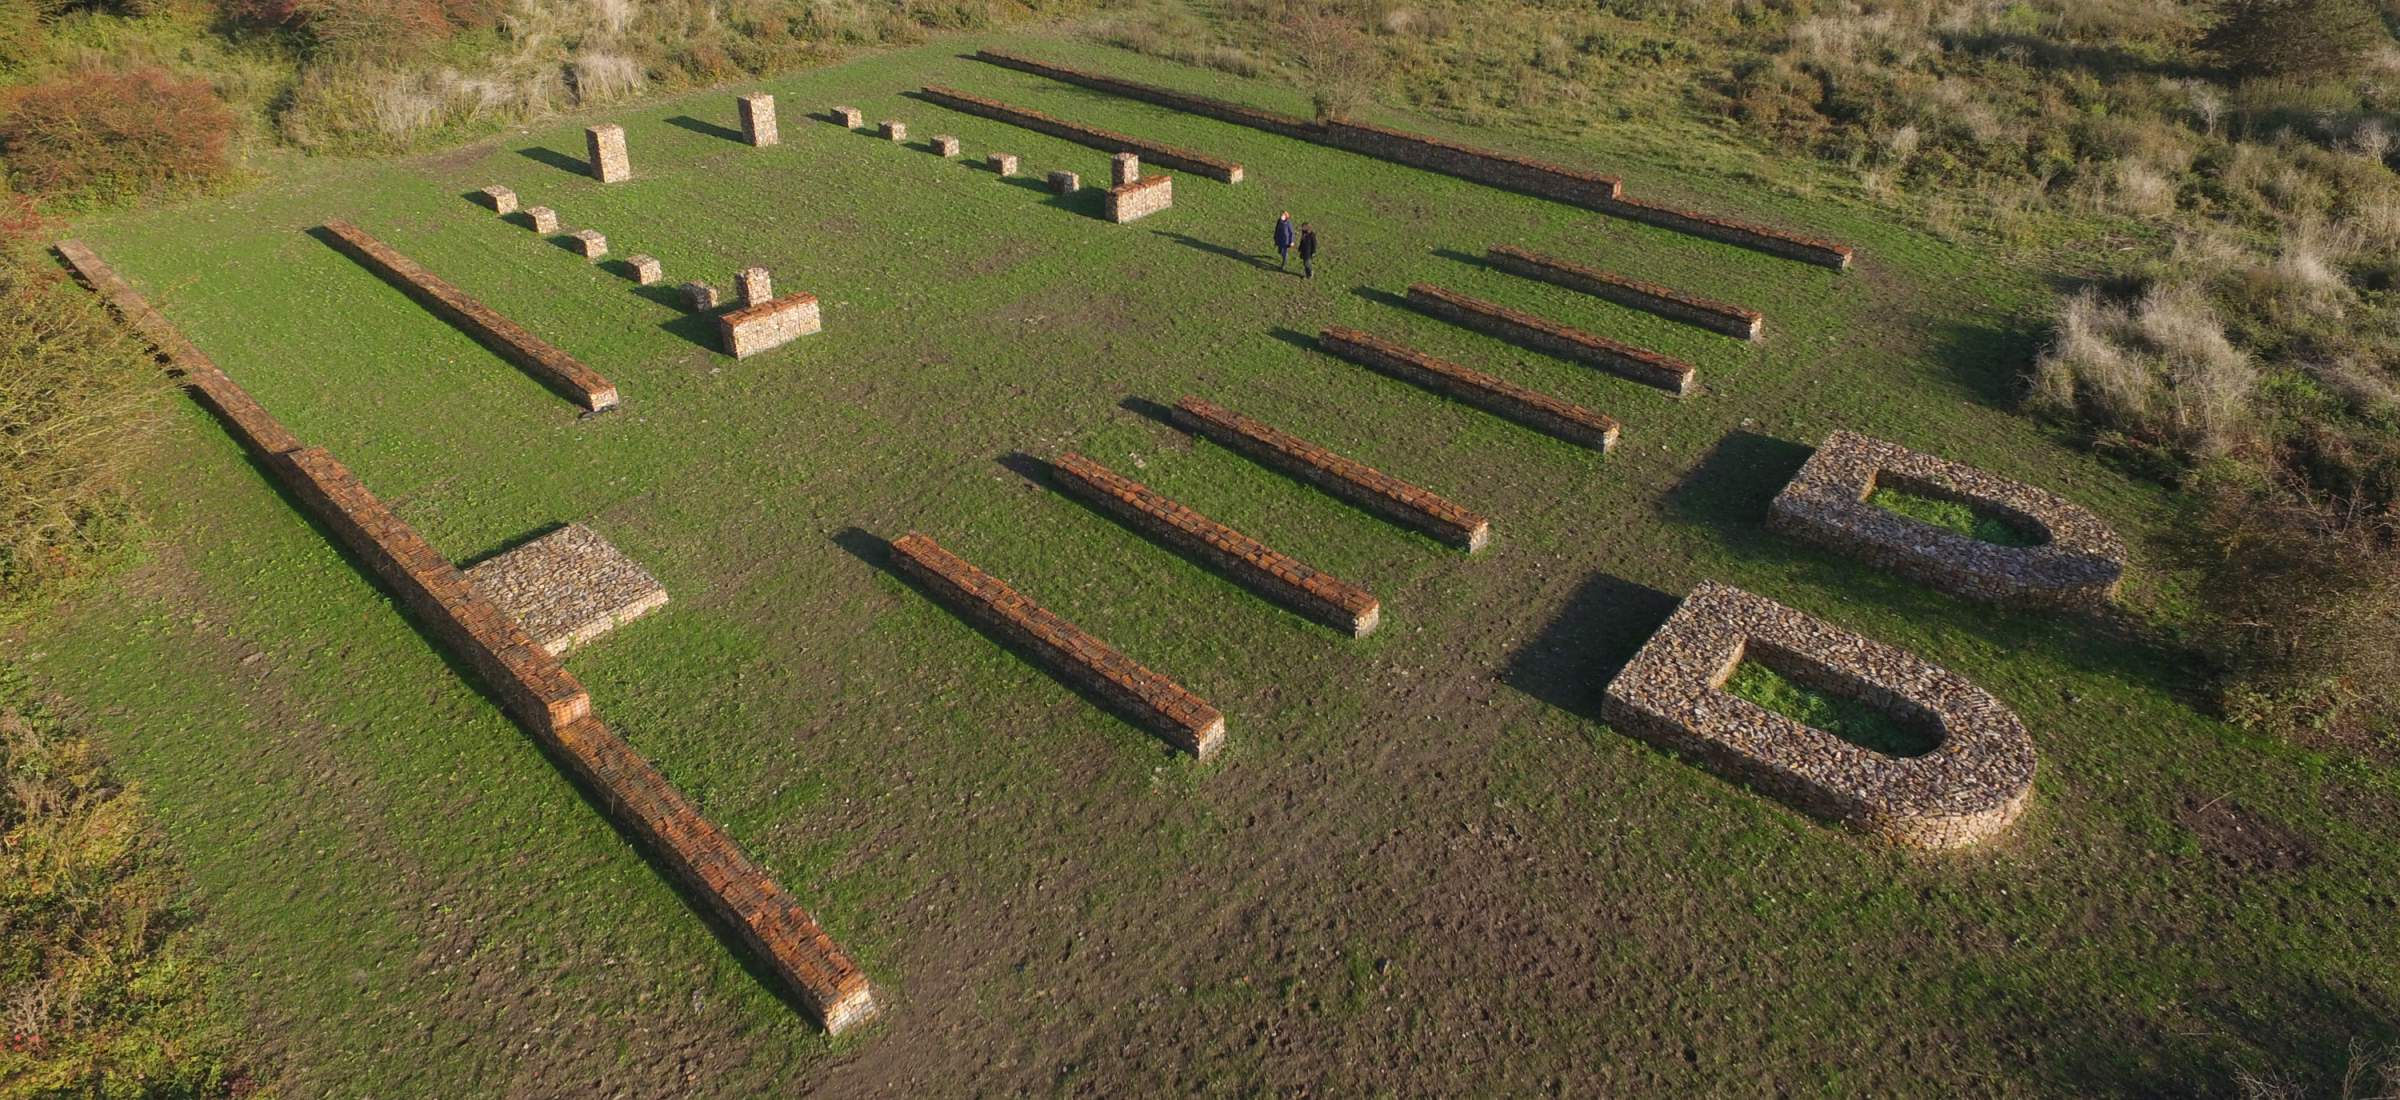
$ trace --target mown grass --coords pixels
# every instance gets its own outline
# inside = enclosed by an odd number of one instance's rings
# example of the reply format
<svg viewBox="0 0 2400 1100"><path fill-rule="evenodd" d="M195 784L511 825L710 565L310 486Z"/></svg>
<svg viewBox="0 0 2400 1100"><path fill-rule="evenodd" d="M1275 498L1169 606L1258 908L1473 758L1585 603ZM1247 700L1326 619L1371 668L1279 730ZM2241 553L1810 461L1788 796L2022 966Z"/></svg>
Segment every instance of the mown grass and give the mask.
<svg viewBox="0 0 2400 1100"><path fill-rule="evenodd" d="M2044 540L2000 517L1978 509L1963 501L1932 497L1879 485L1867 498L1869 503L1895 513L1968 537L2002 546L2025 547L2041 544Z"/></svg>
<svg viewBox="0 0 2400 1100"><path fill-rule="evenodd" d="M2204 1091L2243 1064L2321 1068L2399 992L2377 886L2400 868L2377 807L2400 795L2390 768L2246 738L2192 708L2190 662L2160 631L1973 607L1765 533L1764 506L1827 430L1856 429L2046 486L2147 543L2168 529L2169 499L2011 413L2041 280L1841 203L1806 200L1592 146L1388 119L1626 174L1632 191L1824 233L1860 246L1861 270L1844 276L1054 84L956 57L988 43L1129 71L1147 62L1068 42L979 37L776 80L785 144L757 151L724 139L736 88L622 111L637 180L605 188L563 169L587 120L402 164L314 164L253 193L76 227L305 440L328 446L441 548L463 562L558 520L587 521L660 577L675 602L570 659L604 715L804 900L883 986L891 1018L859 1038L828 1042L756 980L472 685L196 410L177 414L146 474L152 561L121 588L26 631L27 663L53 686L109 714L125 768L149 784L229 944L229 981L297 1096L371 1082L391 1094L780 1094L803 1090L1433 1093L1743 1091L1771 1078L1795 1093ZM1952 667L2018 709L2044 755L2035 811L2000 851L1935 862L1874 850L1599 725L1598 690L1693 582L1735 583ZM923 530L1227 711L1228 749L1202 768L1098 710L879 569L874 539ZM1014 472L1012 456L1074 448L1379 595L1384 627L1355 643L1269 605ZM707 326L466 201L495 181L666 265L669 284L761 263L825 303L826 332L738 365L701 347ZM1472 558L1378 521L1126 407L1199 393L1493 514L1495 545ZM1053 167L1101 177L1102 154L907 98L937 81L1245 162L1244 185L1178 178L1173 211L1120 227L1039 189ZM590 420L304 232L331 217L352 220L613 378L625 408ZM1602 409L1627 424L1619 451L1599 458L1312 351L1305 337L1327 323L1366 328ZM1388 297L1427 279L1695 361L1709 395L1685 402L1423 318ZM1773 337L1750 346L1490 270L1471 258L1506 240L1765 310ZM2231 795L2310 832L2322 861L2270 879L2231 872L2173 818L2188 792ZM1025 158L1020 181L803 117L837 102ZM1260 267L1277 209L1318 224L1327 245L1314 283ZM2128 584L2136 611L2172 615L2188 578L2146 570ZM1281 97L1216 74L1175 69L1162 80L1272 105Z"/></svg>
<svg viewBox="0 0 2400 1100"><path fill-rule="evenodd" d="M1884 711L1858 699L1827 693L1800 684L1758 660L1743 660L1724 686L1726 691L1766 709L1877 752L1894 756L1922 756L1937 744L1939 736L1903 723Z"/></svg>

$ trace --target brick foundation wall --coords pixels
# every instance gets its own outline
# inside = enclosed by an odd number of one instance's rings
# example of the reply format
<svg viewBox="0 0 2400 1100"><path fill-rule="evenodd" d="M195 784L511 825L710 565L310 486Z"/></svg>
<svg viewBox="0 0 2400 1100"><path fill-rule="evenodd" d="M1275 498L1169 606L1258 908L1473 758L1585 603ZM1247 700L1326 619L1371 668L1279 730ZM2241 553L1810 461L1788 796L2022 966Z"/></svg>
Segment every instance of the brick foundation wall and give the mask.
<svg viewBox="0 0 2400 1100"><path fill-rule="evenodd" d="M591 174L602 183L619 182L630 178L630 169L623 128L619 125L608 124L587 128L587 149Z"/></svg>
<svg viewBox="0 0 2400 1100"><path fill-rule="evenodd" d="M1222 182L1239 183L1243 177L1243 167L1235 162L1063 120L1038 112L941 86L925 86L920 93L935 103L952 109L994 119L1112 153L1135 153L1143 159Z"/></svg>
<svg viewBox="0 0 2400 1100"><path fill-rule="evenodd" d="M1426 284L1414 284L1407 290L1409 304L1431 315L1537 350L1597 367L1637 382L1660 388L1679 397L1689 395L1697 377L1693 366L1661 354L1615 341L1540 317Z"/></svg>
<svg viewBox="0 0 2400 1100"><path fill-rule="evenodd" d="M335 247L386 279L441 318L468 333L491 350L528 371L553 390L595 412L618 405L617 388L584 364L505 318L353 225L336 221L323 226Z"/></svg>
<svg viewBox="0 0 2400 1100"><path fill-rule="evenodd" d="M1325 328L1319 335L1320 345L1331 354L1459 400L1534 429L1605 453L1616 444L1621 426L1616 420L1595 411L1350 328Z"/></svg>
<svg viewBox="0 0 2400 1100"><path fill-rule="evenodd" d="M1103 214L1107 220L1116 223L1126 223L1172 207L1172 176L1153 175L1113 188L1105 193Z"/></svg>
<svg viewBox="0 0 2400 1100"><path fill-rule="evenodd" d="M752 146L770 146L780 143L774 98L771 94L754 93L737 97L737 108L745 141Z"/></svg>
<svg viewBox="0 0 2400 1100"><path fill-rule="evenodd" d="M1205 761L1223 741L1224 721L1221 713L1169 678L1152 671L1017 592L1014 588L945 550L927 536L912 532L891 544L896 565L970 619L1026 647L1059 675L1101 696L1138 726Z"/></svg>
<svg viewBox="0 0 2400 1100"><path fill-rule="evenodd" d="M1844 270L1855 256L1849 246L1807 235L1627 198L1613 177L1351 121L1318 122L1040 61L1004 51L982 50L973 55L978 60L1133 99L1525 193L1775 255Z"/></svg>
<svg viewBox="0 0 2400 1100"><path fill-rule="evenodd" d="M1315 569L1078 454L1069 451L1050 464L1063 487L1169 545L1214 565L1242 584L1308 617L1360 638L1374 631L1380 617L1379 601L1363 589Z"/></svg>
<svg viewBox="0 0 2400 1100"><path fill-rule="evenodd" d="M1665 286L1595 269L1505 244L1488 249L1487 256L1494 265L1511 273L1544 281L1633 308L1743 339L1757 339L1761 334L1764 319L1757 311L1696 296Z"/></svg>
<svg viewBox="0 0 2400 1100"><path fill-rule="evenodd" d="M814 295L799 293L725 313L718 318L722 351L739 359L774 348L799 337L821 331L821 316L818 302Z"/></svg>
<svg viewBox="0 0 2400 1100"><path fill-rule="evenodd" d="M1470 552L1483 548L1489 538L1489 520L1432 492L1263 423L1189 395L1179 400L1173 410L1174 419L1185 428L1320 488L1359 507Z"/></svg>

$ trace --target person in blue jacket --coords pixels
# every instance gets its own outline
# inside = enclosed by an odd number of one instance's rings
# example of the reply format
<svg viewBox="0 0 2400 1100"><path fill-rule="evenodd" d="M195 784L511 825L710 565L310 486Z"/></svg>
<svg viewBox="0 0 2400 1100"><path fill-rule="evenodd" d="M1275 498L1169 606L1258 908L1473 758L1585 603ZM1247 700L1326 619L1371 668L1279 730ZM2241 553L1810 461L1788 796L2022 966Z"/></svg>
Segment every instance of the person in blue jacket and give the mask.
<svg viewBox="0 0 2400 1100"><path fill-rule="evenodd" d="M1303 277L1313 279L1313 260L1318 250L1318 237L1312 226L1302 225L1298 245L1298 250L1303 266Z"/></svg>
<svg viewBox="0 0 2400 1100"><path fill-rule="evenodd" d="M1288 211L1283 211L1279 217L1274 229L1274 241L1279 253L1279 270L1287 270L1290 253L1296 239L1296 233Z"/></svg>

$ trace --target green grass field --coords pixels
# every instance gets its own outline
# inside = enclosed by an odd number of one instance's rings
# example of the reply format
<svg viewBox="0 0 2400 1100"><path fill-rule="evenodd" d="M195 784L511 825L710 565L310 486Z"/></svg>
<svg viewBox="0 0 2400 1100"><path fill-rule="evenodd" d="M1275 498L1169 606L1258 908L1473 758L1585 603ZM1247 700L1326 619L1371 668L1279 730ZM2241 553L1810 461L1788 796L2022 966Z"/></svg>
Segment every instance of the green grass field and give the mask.
<svg viewBox="0 0 2400 1100"><path fill-rule="evenodd" d="M248 193L74 227L304 440L327 446L444 551L467 562L557 522L586 521L657 574L673 604L570 657L601 713L808 905L881 986L886 1019L834 1042L776 997L499 712L196 406L179 413L144 484L155 536L140 568L22 635L30 670L98 715L189 861L266 1073L293 1096L1254 1095L1800 1094L2131 1095L2226 1092L2243 1066L2331 1080L2350 1038L2394 1038L2400 773L2244 736L2195 709L2202 672L2172 638L2185 578L2139 566L2125 624L1975 607L1764 531L1765 504L1828 430L1852 428L2036 483L2096 510L2141 552L2165 535L2172 502L2012 412L2042 281L1842 202L1771 193L1707 148L1476 133L1397 115L1382 120L1623 174L1629 193L1820 232L1860 248L1844 275L1053 83L957 57L996 44L1286 109L1293 94L1073 43L992 37L885 54L776 81L784 144L756 150L729 139L735 88L620 111L638 179L606 188L571 171L588 118L404 163L307 163ZM2042 754L2034 807L2002 845L1949 859L1882 851L1613 732L1597 721L1601 687L1693 583L1730 582L1930 658L1992 691L2024 717ZM920 529L1224 709L1228 746L1206 767L1172 755L876 567L872 541ZM1385 625L1362 642L1307 623L1025 478L1011 457L1076 449L1379 595ZM464 198L492 182L666 264L668 286L758 263L824 302L825 333L739 364L705 348L709 326ZM1197 394L1425 484L1495 518L1493 546L1471 557L1379 521L1141 413ZM1243 161L1251 179L1233 187L1178 173L1173 210L1121 227L1039 187L1057 167L1105 180L1104 154L904 97L936 82ZM591 420L305 231L348 218L614 379L625 407ZM1624 442L1606 459L1315 352L1305 337L1332 323L1386 335L1619 416ZM1695 362L1707 392L1687 401L1417 316L1394 297L1421 280L1528 309ZM1507 241L1764 310L1769 338L1752 346L1487 269L1472 257ZM1282 208L1325 234L1319 279L1274 272L1268 230ZM909 148L816 118L836 102L909 123ZM2291 835L2295 858L2258 859L2247 837ZM991 150L1025 158L1017 181L981 169ZM936 133L964 140L962 161L922 151Z"/></svg>

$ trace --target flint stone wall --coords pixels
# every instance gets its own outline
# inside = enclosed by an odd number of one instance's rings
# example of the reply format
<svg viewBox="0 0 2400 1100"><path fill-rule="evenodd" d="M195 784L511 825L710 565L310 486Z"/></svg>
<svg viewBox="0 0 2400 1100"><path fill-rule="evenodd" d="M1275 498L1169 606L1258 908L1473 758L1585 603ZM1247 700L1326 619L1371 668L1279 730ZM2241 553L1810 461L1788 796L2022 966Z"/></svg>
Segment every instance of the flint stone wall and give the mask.
<svg viewBox="0 0 2400 1100"><path fill-rule="evenodd" d="M1758 339L1763 327L1763 316L1756 311L1686 293L1670 287L1580 265L1513 246L1502 245L1489 249L1486 256L1502 270L1564 287L1633 308L1742 339Z"/></svg>
<svg viewBox="0 0 2400 1100"><path fill-rule="evenodd" d="M1222 714L1174 681L1127 658L1122 653L1030 600L1002 581L948 552L923 534L912 532L892 544L896 564L940 599L980 625L1032 651L1053 673L1101 697L1132 723L1201 760L1210 758L1222 742L1225 726Z"/></svg>
<svg viewBox="0 0 2400 1100"><path fill-rule="evenodd" d="M772 349L799 337L820 331L822 326L818 301L812 294L800 293L727 312L719 317L721 348L738 359Z"/></svg>
<svg viewBox="0 0 2400 1100"><path fill-rule="evenodd" d="M1280 470L1370 512L1470 552L1481 549L1489 538L1489 520L1435 493L1266 424L1195 397L1183 397L1173 409L1174 419L1187 429L1210 438L1257 461Z"/></svg>
<svg viewBox="0 0 2400 1100"><path fill-rule="evenodd" d="M2037 762L2034 747L2018 716L1988 692L1925 660L1730 586L1704 581L1608 685L1602 716L1614 728L1694 760L1719 775L1742 782L1805 812L1896 844L1931 849L1966 847L1998 835L2020 814L2029 796ZM1818 691L1857 697L1903 721L1938 730L1938 744L1924 755L1903 757L1880 753L1773 712L1723 690L1725 683L1747 657Z"/></svg>
<svg viewBox="0 0 2400 1100"><path fill-rule="evenodd" d="M1038 112L941 86L925 86L919 93L934 102L952 109L994 119L1112 153L1132 153L1166 167L1176 168L1226 183L1240 183L1245 172L1239 163L1118 133L1063 120Z"/></svg>
<svg viewBox="0 0 2400 1100"><path fill-rule="evenodd" d="M1621 426L1614 418L1566 401L1353 329L1331 326L1320 332L1319 343L1329 353L1482 409L1531 428L1604 453L1616 444Z"/></svg>
<svg viewBox="0 0 2400 1100"><path fill-rule="evenodd" d="M2045 490L1891 443L1845 431L1834 432L1770 504L1769 529L1826 547L1871 568L1886 569L1956 595L2009 606L2096 609L2109 605L2123 578L2126 556L2123 542L2099 516ZM1985 508L2018 526L2047 537L2041 545L2021 548L1994 544L1892 512L1866 500L1879 486Z"/></svg>
<svg viewBox="0 0 2400 1100"><path fill-rule="evenodd" d="M780 143L774 96L763 93L754 93L737 97L737 107L745 142L755 147L771 146Z"/></svg>
<svg viewBox="0 0 2400 1100"><path fill-rule="evenodd" d="M1113 188L1105 193L1104 218L1115 223L1126 223L1172 207L1172 176L1153 175Z"/></svg>
<svg viewBox="0 0 2400 1100"><path fill-rule="evenodd" d="M1609 339L1555 321L1423 283L1412 285L1407 292L1408 303L1424 312L1538 351L1581 362L1682 397L1690 394L1697 377L1692 365L1662 354Z"/></svg>

